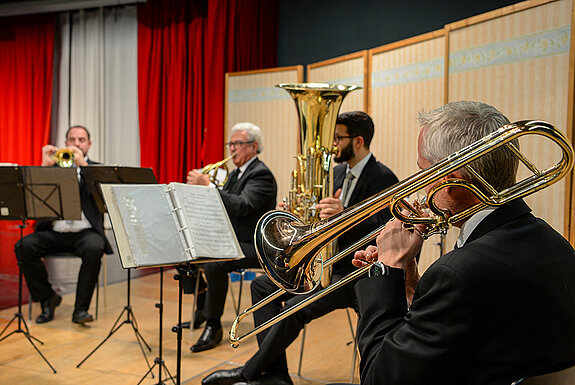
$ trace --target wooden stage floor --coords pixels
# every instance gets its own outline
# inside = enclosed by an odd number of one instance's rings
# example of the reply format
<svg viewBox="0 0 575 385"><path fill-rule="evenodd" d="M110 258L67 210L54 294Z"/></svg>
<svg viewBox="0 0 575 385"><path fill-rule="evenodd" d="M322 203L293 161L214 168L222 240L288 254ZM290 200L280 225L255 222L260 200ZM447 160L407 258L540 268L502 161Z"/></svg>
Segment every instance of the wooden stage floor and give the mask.
<svg viewBox="0 0 575 385"><path fill-rule="evenodd" d="M38 325L28 319L28 305L24 306L23 311L32 336L44 341L44 345L36 345L58 372L53 373L22 333L17 333L0 342L0 384L39 385L137 384L148 370L144 355L140 349L131 325L126 323L78 368L76 367L108 334L126 304L126 281L101 288L99 319L85 327L71 322L74 294L65 295L62 303L56 310L56 319L46 324ZM345 310L339 310L310 323L307 329L301 376L297 375L301 341L301 335L287 351L290 372L295 385L310 385L349 381L352 364L352 339ZM230 346L226 337L217 348L204 352L192 354L188 349L199 337L200 331L183 330L181 370L181 384L199 385L203 377L215 370L231 368L243 364L257 349L256 338L251 338L235 349ZM158 354L159 336L159 324L158 309L154 306L159 302L160 273L132 279L131 303L141 335L153 350L145 355L152 366ZM172 375L176 376L177 339L171 329L177 322L178 298L177 282L173 280L174 268L164 271L164 301L163 356L166 366ZM226 336L235 317L233 304L228 294L223 321ZM4 329L18 308L0 310L0 330ZM184 294L183 320L191 318L193 296ZM251 303L247 281L242 298L242 310ZM148 375L141 384L158 384L158 366L153 371L155 379ZM253 323L250 316L241 329L245 331L252 329ZM34 304L32 319L39 314L39 304ZM235 282L230 286L238 294L239 283ZM13 323L3 336L16 328ZM356 369L354 381L359 382ZM94 314L95 295L91 311ZM352 314L354 326L357 318Z"/></svg>

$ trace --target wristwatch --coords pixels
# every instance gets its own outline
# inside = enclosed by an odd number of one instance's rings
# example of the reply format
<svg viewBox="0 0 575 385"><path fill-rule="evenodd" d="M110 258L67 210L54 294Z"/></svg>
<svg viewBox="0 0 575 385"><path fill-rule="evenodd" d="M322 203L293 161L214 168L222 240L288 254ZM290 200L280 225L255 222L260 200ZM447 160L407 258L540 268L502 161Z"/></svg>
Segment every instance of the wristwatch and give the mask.
<svg viewBox="0 0 575 385"><path fill-rule="evenodd" d="M374 262L371 266L369 270L369 277L380 276L389 276L398 278L405 279L406 274L404 269L391 267L380 262Z"/></svg>

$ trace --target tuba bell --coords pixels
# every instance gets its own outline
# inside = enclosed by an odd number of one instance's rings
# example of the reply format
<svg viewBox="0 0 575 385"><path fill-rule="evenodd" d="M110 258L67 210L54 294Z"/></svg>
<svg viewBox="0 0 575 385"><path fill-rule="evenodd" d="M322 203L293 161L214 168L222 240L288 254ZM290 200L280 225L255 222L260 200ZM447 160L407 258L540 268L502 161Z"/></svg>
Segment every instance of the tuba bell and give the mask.
<svg viewBox="0 0 575 385"><path fill-rule="evenodd" d="M334 150L333 146L336 121L342 102L348 93L361 87L353 85L349 86L318 83L302 83L300 84L280 84L276 86L287 91L294 100L299 117L300 135L300 148L297 157L297 169L292 172L288 197L284 199L286 211L291 214L293 219L304 224L310 224L319 221L319 211L315 209L315 204L325 197L331 196L333 188L331 160ZM306 292L314 288L321 282L322 286L328 286L331 280L331 268L321 270L322 261L330 258L335 252L335 241L324 247L314 265L316 267L308 272L312 274L305 273L301 270L294 274L302 274L295 281L274 273L278 271L275 267L271 267L266 259L260 257L260 262L270 277L276 284L283 285L287 282L298 282L294 285L290 285L285 289L293 293Z"/></svg>

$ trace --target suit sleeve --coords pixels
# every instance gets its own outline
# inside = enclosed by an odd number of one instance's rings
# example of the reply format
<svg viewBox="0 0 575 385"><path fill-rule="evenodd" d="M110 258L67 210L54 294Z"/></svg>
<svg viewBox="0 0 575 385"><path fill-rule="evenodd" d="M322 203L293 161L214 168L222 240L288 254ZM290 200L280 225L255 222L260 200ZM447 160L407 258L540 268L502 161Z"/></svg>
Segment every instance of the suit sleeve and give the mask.
<svg viewBox="0 0 575 385"><path fill-rule="evenodd" d="M419 283L415 299L408 311L405 296L405 284L403 280L387 276L366 278L359 281L355 287L359 306L358 343L361 355L360 372L362 385L439 384L451 384L465 372L469 349L464 349L470 342L471 327L474 319L470 306L472 299L461 277L450 268L443 265L430 267Z"/></svg>
<svg viewBox="0 0 575 385"><path fill-rule="evenodd" d="M270 199L275 199L276 189L275 179L272 173L264 167L250 174L240 194L233 194L220 190L220 195L228 213L230 216L241 217L250 215L265 205L269 203Z"/></svg>

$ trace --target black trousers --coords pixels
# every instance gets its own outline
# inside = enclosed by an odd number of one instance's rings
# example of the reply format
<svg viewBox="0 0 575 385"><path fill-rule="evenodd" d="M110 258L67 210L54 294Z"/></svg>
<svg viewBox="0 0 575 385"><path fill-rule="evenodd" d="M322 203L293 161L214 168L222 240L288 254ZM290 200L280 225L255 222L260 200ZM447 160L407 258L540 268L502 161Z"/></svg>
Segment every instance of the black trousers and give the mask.
<svg viewBox="0 0 575 385"><path fill-rule="evenodd" d="M289 376L285 351L290 344L297 338L304 325L337 309L343 309L349 307L355 308L355 296L353 290L354 281L312 303L266 330L257 335L259 350L245 363L242 373L248 380L258 379L263 373L280 377ZM259 325L275 316L284 310L291 307L307 298L312 294L295 295L287 293L254 313L255 325ZM251 283L252 302L254 304L276 291L278 287L266 276L259 276ZM341 276L333 275L332 282L338 281Z"/></svg>
<svg viewBox="0 0 575 385"><path fill-rule="evenodd" d="M102 236L92 229L88 229L77 233L60 233L50 230L32 233L16 243L15 252L30 293L34 301L43 301L55 294L48 280L48 275L42 259L48 253L66 252L73 253L83 259L79 273L76 294L75 309L82 310L88 310L99 273L101 264L101 258L104 252L105 242Z"/></svg>
<svg viewBox="0 0 575 385"><path fill-rule="evenodd" d="M259 268L260 265L255 252L254 245L239 242L246 257L240 260L206 263L201 265L205 273L207 285L207 289L204 306L202 311L204 316L208 319L220 319L223 313L228 289L228 274L235 270L246 268Z"/></svg>

